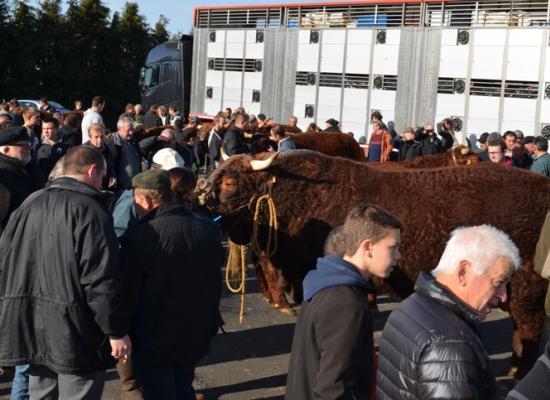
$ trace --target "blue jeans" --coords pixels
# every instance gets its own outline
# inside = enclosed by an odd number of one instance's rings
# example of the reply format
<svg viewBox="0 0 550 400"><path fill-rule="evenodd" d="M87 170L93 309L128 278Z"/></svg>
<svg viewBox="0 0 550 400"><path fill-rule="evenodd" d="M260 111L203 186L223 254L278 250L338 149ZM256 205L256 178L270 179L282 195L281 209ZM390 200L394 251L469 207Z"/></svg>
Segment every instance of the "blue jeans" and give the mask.
<svg viewBox="0 0 550 400"><path fill-rule="evenodd" d="M12 384L10 400L29 400L29 369L30 365L21 365L17 367L16 365L14 378Z"/></svg>
<svg viewBox="0 0 550 400"><path fill-rule="evenodd" d="M192 386L194 376L195 366L182 366L178 365L168 366L153 366L144 361L136 360L134 357L132 360L137 379L142 389L145 400L154 400L158 399L169 400L195 400L195 392Z"/></svg>

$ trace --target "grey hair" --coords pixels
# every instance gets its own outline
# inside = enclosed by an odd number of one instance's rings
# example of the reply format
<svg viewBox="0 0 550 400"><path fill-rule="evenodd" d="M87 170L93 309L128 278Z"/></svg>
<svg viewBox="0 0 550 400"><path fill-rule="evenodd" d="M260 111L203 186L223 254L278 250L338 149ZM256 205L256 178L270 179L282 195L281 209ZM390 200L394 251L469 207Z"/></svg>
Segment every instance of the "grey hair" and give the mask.
<svg viewBox="0 0 550 400"><path fill-rule="evenodd" d="M129 123L131 125L134 123L133 119L129 117L121 117L117 122L117 129L123 128L122 127L125 123Z"/></svg>
<svg viewBox="0 0 550 400"><path fill-rule="evenodd" d="M496 258L501 257L507 258L512 264L514 270L518 270L521 266L521 261L518 248L506 233L492 226L484 225L457 228L453 231L437 266L431 273L435 278L441 273L452 273L457 268L461 261L467 260L472 264L474 273L478 275L485 273L489 267L493 264Z"/></svg>
<svg viewBox="0 0 550 400"><path fill-rule="evenodd" d="M324 256L334 256L343 257L345 254L345 243L342 237L342 230L343 226L337 226L331 230L325 242L324 247Z"/></svg>
<svg viewBox="0 0 550 400"><path fill-rule="evenodd" d="M52 181L57 178L63 176L64 170L63 168L64 156L63 156L56 162L50 173L48 177L48 181Z"/></svg>

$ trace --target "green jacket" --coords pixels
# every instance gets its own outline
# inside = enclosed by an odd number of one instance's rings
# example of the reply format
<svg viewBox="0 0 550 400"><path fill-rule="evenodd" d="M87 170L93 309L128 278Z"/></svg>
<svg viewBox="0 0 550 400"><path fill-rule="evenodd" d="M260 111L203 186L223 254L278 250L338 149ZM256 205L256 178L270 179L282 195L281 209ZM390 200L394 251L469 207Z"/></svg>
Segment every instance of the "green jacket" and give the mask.
<svg viewBox="0 0 550 400"><path fill-rule="evenodd" d="M533 163L530 168L530 171L542 174L548 177L550 177L550 154L547 153L535 159Z"/></svg>

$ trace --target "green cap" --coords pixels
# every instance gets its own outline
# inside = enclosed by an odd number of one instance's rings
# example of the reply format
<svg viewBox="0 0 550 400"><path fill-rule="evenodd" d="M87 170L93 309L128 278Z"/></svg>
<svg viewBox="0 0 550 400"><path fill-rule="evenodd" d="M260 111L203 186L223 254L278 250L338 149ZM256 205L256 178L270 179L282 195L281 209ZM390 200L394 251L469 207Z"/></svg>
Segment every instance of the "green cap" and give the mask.
<svg viewBox="0 0 550 400"><path fill-rule="evenodd" d="M138 188L150 190L157 190L163 192L170 190L171 186L171 182L170 175L167 171L160 169L151 169L142 172L133 177L132 182L132 188L134 189Z"/></svg>

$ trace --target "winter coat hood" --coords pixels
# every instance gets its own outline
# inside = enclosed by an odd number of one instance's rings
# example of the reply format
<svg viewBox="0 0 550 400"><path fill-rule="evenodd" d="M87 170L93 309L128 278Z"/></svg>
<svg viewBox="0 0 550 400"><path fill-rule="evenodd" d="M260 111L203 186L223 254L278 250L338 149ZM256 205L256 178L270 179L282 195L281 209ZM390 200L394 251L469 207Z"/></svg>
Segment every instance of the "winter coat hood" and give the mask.
<svg viewBox="0 0 550 400"><path fill-rule="evenodd" d="M333 256L326 256L318 259L316 269L309 272L306 276L303 283L304 293L304 300L309 300L320 291L326 288L336 286L355 286L370 289L372 288L371 284L361 275L355 266L339 257Z"/></svg>

